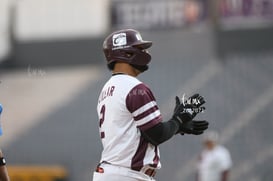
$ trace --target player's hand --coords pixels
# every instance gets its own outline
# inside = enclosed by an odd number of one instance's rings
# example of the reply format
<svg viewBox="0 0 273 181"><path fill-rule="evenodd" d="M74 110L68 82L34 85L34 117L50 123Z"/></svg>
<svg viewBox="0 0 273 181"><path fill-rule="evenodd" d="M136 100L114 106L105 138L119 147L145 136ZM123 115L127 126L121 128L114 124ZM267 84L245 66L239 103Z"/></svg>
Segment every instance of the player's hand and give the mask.
<svg viewBox="0 0 273 181"><path fill-rule="evenodd" d="M179 130L176 132L179 133L182 135L184 135L184 132L182 131L184 126L188 127L187 124L188 123L193 120L193 115L186 109L191 107L189 106L191 105L186 105L185 103L181 103L180 99L176 96L175 99L176 99L176 103L172 118L174 120L179 123ZM184 130L187 130L191 128L188 128Z"/></svg>
<svg viewBox="0 0 273 181"><path fill-rule="evenodd" d="M201 105L204 105L205 104L205 100L202 96L198 94L194 94L194 95L188 98L187 103L189 102L191 108L193 112L192 115L193 118L199 113L205 110L205 107Z"/></svg>
<svg viewBox="0 0 273 181"><path fill-rule="evenodd" d="M194 95L185 100L181 103L180 99L176 96L176 103L174 111L172 118L178 122L180 126L180 130L177 132L183 135L185 133L190 134L194 134L199 135L197 134L202 134L204 130L208 128L208 122L206 121L193 121L193 119L198 113L202 112L205 108L206 107L201 107L205 102L204 98L198 94L194 94Z"/></svg>
<svg viewBox="0 0 273 181"><path fill-rule="evenodd" d="M180 128L180 134L182 134L182 135L186 133L186 134L190 134L199 135L203 133L208 127L209 123L205 120L192 120L187 122L186 122L181 125Z"/></svg>
<svg viewBox="0 0 273 181"><path fill-rule="evenodd" d="M189 99L184 100L185 98L181 101L183 101L182 104L184 107L184 111L188 112L192 114L192 118L193 118L199 113L204 111L205 109L205 107L201 105L203 105L205 104L205 100L202 96L198 94L195 94L188 98ZM181 103L180 99L176 96L176 106L180 104L181 104Z"/></svg>
<svg viewBox="0 0 273 181"><path fill-rule="evenodd" d="M205 110L205 108L206 107L202 106L205 102L204 98L198 94L194 94L194 95L190 97L186 100L182 100L182 104L178 96L175 97L176 103L174 110L174 115L172 116L179 116L179 114L181 118L186 115L182 115L182 114L187 113L189 113L191 118L193 119L197 114Z"/></svg>

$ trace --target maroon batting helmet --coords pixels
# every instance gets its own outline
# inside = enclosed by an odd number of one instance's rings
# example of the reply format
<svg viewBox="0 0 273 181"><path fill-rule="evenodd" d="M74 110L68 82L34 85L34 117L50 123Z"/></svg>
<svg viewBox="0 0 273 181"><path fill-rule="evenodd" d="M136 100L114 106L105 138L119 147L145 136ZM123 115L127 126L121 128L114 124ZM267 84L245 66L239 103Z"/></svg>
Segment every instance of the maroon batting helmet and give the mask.
<svg viewBox="0 0 273 181"><path fill-rule="evenodd" d="M145 50L152 46L152 42L150 41L144 41L141 36L139 32L133 29L124 29L122 30L116 31L111 34L107 37L106 38L103 43L103 49L108 65L110 69L114 68L110 65L117 61L129 63L129 64L137 66L147 66L151 59L151 55Z"/></svg>

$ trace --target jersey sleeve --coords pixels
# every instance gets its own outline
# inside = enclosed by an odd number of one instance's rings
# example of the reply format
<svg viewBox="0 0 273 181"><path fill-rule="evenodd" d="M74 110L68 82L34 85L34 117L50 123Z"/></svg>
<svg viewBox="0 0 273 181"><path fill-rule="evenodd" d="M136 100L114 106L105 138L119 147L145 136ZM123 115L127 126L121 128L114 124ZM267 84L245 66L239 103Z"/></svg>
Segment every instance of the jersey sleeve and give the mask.
<svg viewBox="0 0 273 181"><path fill-rule="evenodd" d="M144 131L152 127L162 121L162 116L158 107L155 99L152 92L151 91L145 84L141 83L133 88L128 94L126 98L126 104L127 108L132 114L137 126L140 130Z"/></svg>

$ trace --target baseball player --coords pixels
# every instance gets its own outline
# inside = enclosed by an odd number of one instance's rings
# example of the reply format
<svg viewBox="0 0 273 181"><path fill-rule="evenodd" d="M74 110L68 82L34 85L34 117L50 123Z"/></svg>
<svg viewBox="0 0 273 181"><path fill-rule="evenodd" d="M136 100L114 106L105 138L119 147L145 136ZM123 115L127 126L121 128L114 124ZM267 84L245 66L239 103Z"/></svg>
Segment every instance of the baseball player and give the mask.
<svg viewBox="0 0 273 181"><path fill-rule="evenodd" d="M229 150L222 145L221 146L218 142L219 136L218 132L214 131L209 131L204 135L203 144L204 144L204 148L201 153L199 157L197 168L198 169L196 181L228 181L229 172L230 172L232 164L231 156Z"/></svg>
<svg viewBox="0 0 273 181"><path fill-rule="evenodd" d="M9 181L8 171L7 171L5 158L4 157L2 152L0 149L0 181ZM3 108L1 104L0 105L0 117L3 109ZM2 134L2 128L0 123L0 137Z"/></svg>
<svg viewBox="0 0 273 181"><path fill-rule="evenodd" d="M197 100L194 104L189 101L185 104L176 96L176 104L172 118L168 121L163 122L162 117L154 96L152 92L147 85L137 79L138 75L149 69L148 65L152 57L147 50L152 45L152 41L144 41L138 31L131 29L124 29L111 33L105 40L103 44L103 50L107 61L107 65L112 74L110 78L105 84L102 89L98 99L97 109L99 120L99 128L103 149L100 162L93 174L93 181L149 181L153 180L157 170L161 167L159 150L158 145L168 140L176 134L193 134L198 135L203 133L208 127L208 122L203 120L200 121L192 120L198 113L186 110L194 108L198 108L205 103L204 98L197 94L189 98Z"/></svg>

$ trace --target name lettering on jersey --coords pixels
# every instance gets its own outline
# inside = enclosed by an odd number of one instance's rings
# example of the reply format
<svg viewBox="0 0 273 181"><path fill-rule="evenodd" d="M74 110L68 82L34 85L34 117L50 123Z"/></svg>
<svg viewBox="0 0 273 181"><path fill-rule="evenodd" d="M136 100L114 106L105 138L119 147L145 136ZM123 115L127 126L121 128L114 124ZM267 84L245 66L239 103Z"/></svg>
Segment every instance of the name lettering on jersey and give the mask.
<svg viewBox="0 0 273 181"><path fill-rule="evenodd" d="M104 99L108 97L113 96L113 91L114 93L115 86L109 86L107 89L103 90L102 91L99 98L99 102L103 101Z"/></svg>

